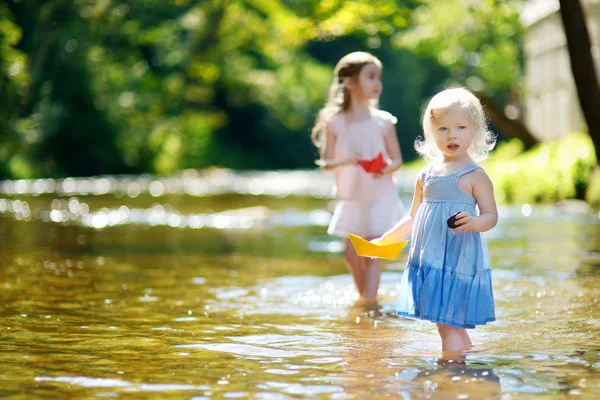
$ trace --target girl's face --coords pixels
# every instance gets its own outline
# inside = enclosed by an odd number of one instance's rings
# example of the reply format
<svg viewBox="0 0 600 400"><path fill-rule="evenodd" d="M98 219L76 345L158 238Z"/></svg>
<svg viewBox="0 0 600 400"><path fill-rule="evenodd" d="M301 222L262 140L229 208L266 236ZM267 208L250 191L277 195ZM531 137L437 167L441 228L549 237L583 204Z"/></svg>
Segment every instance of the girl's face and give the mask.
<svg viewBox="0 0 600 400"><path fill-rule="evenodd" d="M382 91L381 74L382 72L380 67L375 64L366 64L361 70L357 78L353 80L350 89L352 93L362 99L368 100L373 99L378 99Z"/></svg>
<svg viewBox="0 0 600 400"><path fill-rule="evenodd" d="M433 120L432 125L437 146L443 155L444 161L450 161L457 160L468 155L468 150L474 138L474 129L473 124L464 111L457 109L451 109L444 115Z"/></svg>

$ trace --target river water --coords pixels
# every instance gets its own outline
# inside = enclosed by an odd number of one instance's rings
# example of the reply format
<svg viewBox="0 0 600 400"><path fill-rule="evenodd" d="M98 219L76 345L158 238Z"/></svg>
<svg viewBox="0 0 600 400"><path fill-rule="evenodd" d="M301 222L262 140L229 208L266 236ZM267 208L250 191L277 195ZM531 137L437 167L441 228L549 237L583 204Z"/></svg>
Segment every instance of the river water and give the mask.
<svg viewBox="0 0 600 400"><path fill-rule="evenodd" d="M394 306L407 251L396 261L385 264L379 296L380 309L372 312L353 305L357 295L342 259L342 242L325 234L332 207L329 177L310 171L237 175L226 171L189 172L162 180L151 176L1 182L0 191L0 396L10 398L77 398L288 399L299 398L334 399L392 398L407 399L600 399L600 214L575 208L519 205L500 207L499 225L486 235L492 259L497 321L472 332L475 347L462 360L442 360L437 332L433 323L397 318ZM405 206L409 208L411 180L407 177L398 184Z"/></svg>

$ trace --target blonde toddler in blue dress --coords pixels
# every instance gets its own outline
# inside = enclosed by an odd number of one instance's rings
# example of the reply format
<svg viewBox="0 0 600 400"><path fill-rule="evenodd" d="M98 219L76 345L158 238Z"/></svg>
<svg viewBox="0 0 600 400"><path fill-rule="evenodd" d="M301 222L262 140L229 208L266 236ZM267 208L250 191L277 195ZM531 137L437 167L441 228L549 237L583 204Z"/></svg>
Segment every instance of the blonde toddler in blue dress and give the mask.
<svg viewBox="0 0 600 400"><path fill-rule="evenodd" d="M423 201L416 214L411 235L411 248L407 265L401 282L398 306L398 315L415 318L420 318L461 328L470 328L495 320L494 305L491 281L491 268L484 236L479 232L465 232L458 234L449 229L446 220L457 212L468 212L472 215L476 215L476 202L473 196L463 191L457 184L459 177L481 167L473 163L468 165L453 173L446 175L430 175L431 165L420 172L420 180L423 184Z"/></svg>
<svg viewBox="0 0 600 400"><path fill-rule="evenodd" d="M416 150L430 162L418 175L410 214L399 221L394 227L379 238L383 243L401 240L410 234L411 244L407 265L402 277L398 305L398 315L426 320L436 323L442 342L442 351L462 351L473 345L466 330L495 320L495 314L490 261L483 233L497 224L497 212L492 183L487 174L476 162L485 159L496 141L487 127L482 107L478 99L465 88L443 90L431 99L423 117L424 140L416 142ZM456 228L450 228L446 221L456 213Z"/></svg>

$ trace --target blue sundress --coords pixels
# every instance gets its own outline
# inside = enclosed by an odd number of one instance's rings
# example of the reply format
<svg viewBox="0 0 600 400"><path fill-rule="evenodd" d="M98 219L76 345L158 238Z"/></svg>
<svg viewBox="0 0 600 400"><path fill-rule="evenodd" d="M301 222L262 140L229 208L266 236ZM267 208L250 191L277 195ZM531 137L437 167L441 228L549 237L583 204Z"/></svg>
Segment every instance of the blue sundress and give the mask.
<svg viewBox="0 0 600 400"><path fill-rule="evenodd" d="M422 202L416 213L411 234L411 245L407 265L402 277L397 312L399 316L427 320L435 323L451 325L460 328L472 328L495 320L495 313L492 286L491 267L486 243L483 234L478 232L454 232L447 226L447 219L456 213L466 211L473 215L477 215L475 197L458 187L458 180L460 176L480 168L477 164L472 163L451 174L439 176L429 174L431 167L427 167L420 172L420 178L423 185L423 197Z"/></svg>

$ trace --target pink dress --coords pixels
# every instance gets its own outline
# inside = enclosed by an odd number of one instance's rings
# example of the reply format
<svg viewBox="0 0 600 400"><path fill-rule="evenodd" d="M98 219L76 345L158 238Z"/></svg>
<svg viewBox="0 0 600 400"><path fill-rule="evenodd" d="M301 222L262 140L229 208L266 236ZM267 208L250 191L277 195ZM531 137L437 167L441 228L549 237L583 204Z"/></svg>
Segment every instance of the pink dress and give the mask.
<svg viewBox="0 0 600 400"><path fill-rule="evenodd" d="M335 195L339 202L336 207L328 229L328 233L334 235L346 238L349 232L364 237L376 237L386 232L400 219L404 216L404 210L391 175L387 174L378 179L373 178L372 174L365 172L362 167L354 165L341 166L335 170ZM397 119L389 113L378 109L372 109L370 119L353 123L347 123L342 113L335 116L330 122L328 127L333 133L336 139L334 150L334 159L339 160L357 155L362 159L373 159L381 152L385 161L389 159L384 137L390 126L396 123Z"/></svg>

